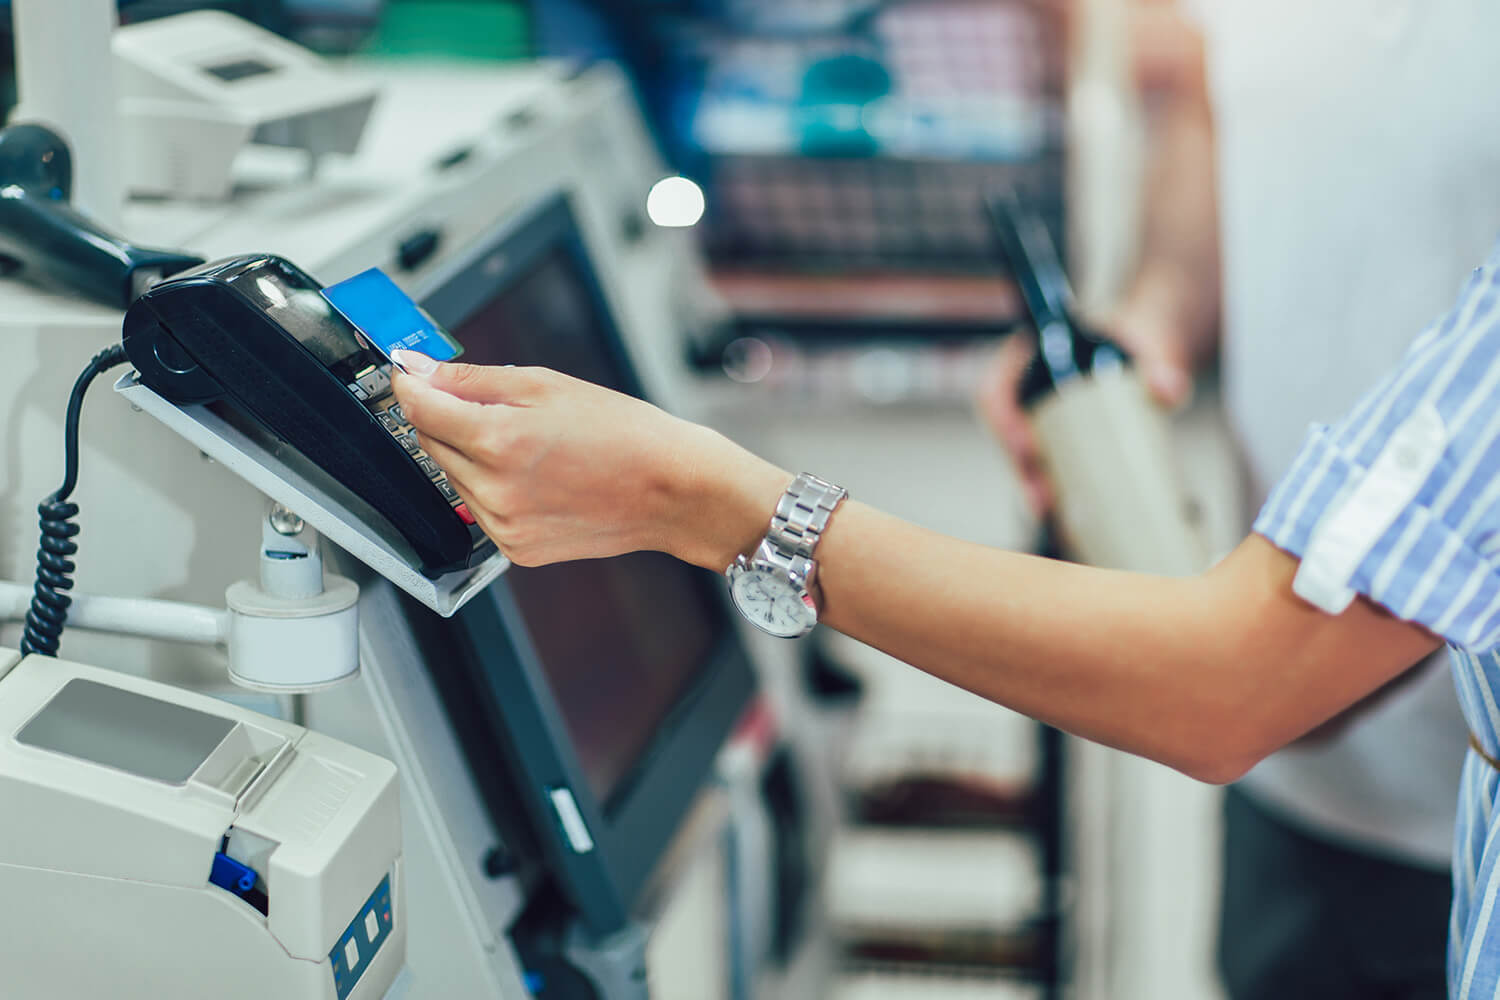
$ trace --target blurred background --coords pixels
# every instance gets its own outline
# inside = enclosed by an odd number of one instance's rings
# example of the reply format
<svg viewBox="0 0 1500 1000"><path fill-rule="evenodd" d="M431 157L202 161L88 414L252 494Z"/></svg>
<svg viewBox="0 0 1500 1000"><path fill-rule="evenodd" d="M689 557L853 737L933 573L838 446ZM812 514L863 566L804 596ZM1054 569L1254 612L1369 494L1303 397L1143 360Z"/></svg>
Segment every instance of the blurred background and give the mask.
<svg viewBox="0 0 1500 1000"><path fill-rule="evenodd" d="M1027 506L1010 462L974 410L975 392L999 342L1024 325L1021 302L982 205L991 192L1013 189L1039 216L1066 257L1084 303L1109 302L1130 270L1142 166L1128 127L1141 112L1126 76L1125 0L229 0L120 0L122 25L210 7L243 17L343 65L444 68L465 81L549 61L552 87L616 66L660 158L660 185L609 205L609 241L646 247L659 229L677 229L690 248L656 313L673 321L635 346L694 386L692 413L786 465L815 470L895 514L972 541L1058 556L1059 541ZM729 817L667 893L651 933L651 995L658 1000L1056 1000L1196 1000L1220 995L1214 967L1220 793L1154 766L1069 739L834 634L757 653L764 702L721 755L714 777ZM1237 466L1225 443L1211 374L1172 432L1199 527L1221 553L1243 528ZM1093 157L1110 184L1079 190L1067 99L1088 72L1108 84ZM8 2L0 0L0 103L15 103ZM538 103L506 99L500 115L519 130L539 115ZM459 163L469 152L432 149L421 156Z"/></svg>

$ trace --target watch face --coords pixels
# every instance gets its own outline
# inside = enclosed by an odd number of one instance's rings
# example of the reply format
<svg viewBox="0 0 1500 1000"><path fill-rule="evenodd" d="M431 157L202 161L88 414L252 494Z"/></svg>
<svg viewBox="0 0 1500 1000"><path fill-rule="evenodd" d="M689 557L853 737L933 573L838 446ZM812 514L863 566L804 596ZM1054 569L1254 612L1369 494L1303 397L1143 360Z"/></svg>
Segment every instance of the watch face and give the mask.
<svg viewBox="0 0 1500 1000"><path fill-rule="evenodd" d="M777 636L788 637L800 635L816 624L816 614L809 598L805 598L782 574L759 569L751 568L736 575L731 587L732 597L741 613L754 624L765 631Z"/></svg>

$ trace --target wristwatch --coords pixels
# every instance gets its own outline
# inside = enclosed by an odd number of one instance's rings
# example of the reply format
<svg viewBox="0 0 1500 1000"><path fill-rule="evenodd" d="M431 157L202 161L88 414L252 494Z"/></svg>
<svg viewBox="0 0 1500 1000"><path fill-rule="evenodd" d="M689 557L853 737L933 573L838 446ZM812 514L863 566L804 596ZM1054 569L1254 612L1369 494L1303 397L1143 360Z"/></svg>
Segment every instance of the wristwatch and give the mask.
<svg viewBox="0 0 1500 1000"><path fill-rule="evenodd" d="M767 534L750 558L742 554L726 571L731 596L737 609L753 624L772 635L789 638L805 635L818 623L818 610L814 595L816 571L815 550L833 512L846 497L848 491L804 472L793 481L778 503Z"/></svg>

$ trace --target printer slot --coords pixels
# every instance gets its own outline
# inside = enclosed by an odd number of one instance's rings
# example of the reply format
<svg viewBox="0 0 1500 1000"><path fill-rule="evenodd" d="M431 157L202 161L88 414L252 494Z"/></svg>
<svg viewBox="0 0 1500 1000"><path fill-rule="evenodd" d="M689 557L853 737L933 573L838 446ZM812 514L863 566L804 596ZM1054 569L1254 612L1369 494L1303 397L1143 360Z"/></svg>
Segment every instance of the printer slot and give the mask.
<svg viewBox="0 0 1500 1000"><path fill-rule="evenodd" d="M238 802L260 776L277 758L291 752L291 741L271 731L240 722L235 724L192 775L191 784L210 793L220 793L233 802Z"/></svg>

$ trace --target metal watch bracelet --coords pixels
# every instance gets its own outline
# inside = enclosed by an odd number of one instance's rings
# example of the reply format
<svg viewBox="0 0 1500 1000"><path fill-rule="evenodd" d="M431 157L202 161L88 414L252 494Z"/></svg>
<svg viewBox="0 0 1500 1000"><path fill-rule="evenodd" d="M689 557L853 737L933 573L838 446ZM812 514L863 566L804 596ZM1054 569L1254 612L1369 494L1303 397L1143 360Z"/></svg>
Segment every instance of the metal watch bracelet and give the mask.
<svg viewBox="0 0 1500 1000"><path fill-rule="evenodd" d="M810 474L800 473L779 500L764 542L777 562L787 568L802 571L803 561L810 561L833 512L847 496L846 490Z"/></svg>

